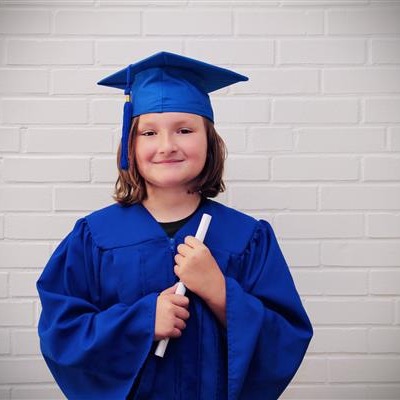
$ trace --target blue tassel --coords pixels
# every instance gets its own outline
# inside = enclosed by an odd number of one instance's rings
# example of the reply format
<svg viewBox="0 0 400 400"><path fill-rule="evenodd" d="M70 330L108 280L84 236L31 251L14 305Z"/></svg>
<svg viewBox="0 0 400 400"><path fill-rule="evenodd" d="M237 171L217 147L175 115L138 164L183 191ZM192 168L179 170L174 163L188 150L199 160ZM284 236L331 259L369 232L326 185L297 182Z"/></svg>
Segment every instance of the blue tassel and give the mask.
<svg viewBox="0 0 400 400"><path fill-rule="evenodd" d="M132 120L133 110L133 106L130 100L129 95L124 105L123 118L122 136L121 145L121 154L120 165L121 169L125 170L129 170L129 159L128 154L129 136Z"/></svg>

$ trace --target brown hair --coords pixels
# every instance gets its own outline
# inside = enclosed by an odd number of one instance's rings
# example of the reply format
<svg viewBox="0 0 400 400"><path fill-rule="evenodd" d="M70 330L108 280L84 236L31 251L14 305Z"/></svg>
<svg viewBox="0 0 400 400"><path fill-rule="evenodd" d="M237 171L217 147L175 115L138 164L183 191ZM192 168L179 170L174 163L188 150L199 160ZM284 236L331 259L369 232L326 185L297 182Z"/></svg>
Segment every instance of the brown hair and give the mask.
<svg viewBox="0 0 400 400"><path fill-rule="evenodd" d="M215 197L226 189L222 178L227 151L224 141L216 131L213 123L206 118L203 118L207 136L207 152L206 161L203 169L193 183L193 187L190 190L191 193L199 193L204 197ZM129 170L122 170L120 166L121 145L119 146L117 156L117 163L119 175L115 185L114 199L119 203L126 206L136 203L139 203L146 199L147 195L145 182L138 170L134 148L135 138L137 133L139 117L133 119L129 137L128 147L129 161Z"/></svg>

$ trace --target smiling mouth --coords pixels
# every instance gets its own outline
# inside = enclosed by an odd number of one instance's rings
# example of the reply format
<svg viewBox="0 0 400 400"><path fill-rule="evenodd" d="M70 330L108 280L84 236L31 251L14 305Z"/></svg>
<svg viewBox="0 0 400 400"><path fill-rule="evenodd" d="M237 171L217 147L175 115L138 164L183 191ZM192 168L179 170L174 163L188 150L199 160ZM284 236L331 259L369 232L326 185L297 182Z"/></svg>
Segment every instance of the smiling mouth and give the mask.
<svg viewBox="0 0 400 400"><path fill-rule="evenodd" d="M178 160L173 159L171 160L164 160L155 162L155 164L174 164L179 163L184 161L185 160L176 159Z"/></svg>

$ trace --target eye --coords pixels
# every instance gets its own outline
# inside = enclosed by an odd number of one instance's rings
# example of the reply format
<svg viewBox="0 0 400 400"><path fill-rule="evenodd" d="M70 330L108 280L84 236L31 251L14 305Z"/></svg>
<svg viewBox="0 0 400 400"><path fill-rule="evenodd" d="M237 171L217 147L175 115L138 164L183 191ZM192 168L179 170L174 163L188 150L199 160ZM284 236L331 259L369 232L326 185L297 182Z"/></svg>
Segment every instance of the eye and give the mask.
<svg viewBox="0 0 400 400"><path fill-rule="evenodd" d="M192 132L192 130L188 128L180 128L178 131L179 133L184 134L188 134Z"/></svg>
<svg viewBox="0 0 400 400"><path fill-rule="evenodd" d="M154 131L150 130L148 130L141 132L140 135L143 136L152 136L156 134Z"/></svg>

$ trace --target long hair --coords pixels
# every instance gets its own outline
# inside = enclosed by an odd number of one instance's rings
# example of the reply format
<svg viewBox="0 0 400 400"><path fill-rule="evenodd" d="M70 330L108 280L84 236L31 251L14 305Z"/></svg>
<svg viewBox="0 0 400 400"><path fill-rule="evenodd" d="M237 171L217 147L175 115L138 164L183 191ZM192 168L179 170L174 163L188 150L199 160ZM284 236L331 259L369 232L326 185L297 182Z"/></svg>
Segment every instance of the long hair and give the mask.
<svg viewBox="0 0 400 400"><path fill-rule="evenodd" d="M226 158L227 152L224 141L216 131L213 123L203 116L207 138L207 152L205 164L201 172L194 180L192 186L189 190L190 193L198 193L204 197L215 197L226 189L223 180L224 163ZM142 202L146 199L147 195L145 180L140 174L137 166L135 152L135 139L137 134L139 117L134 117L129 135L128 148L129 167L128 170L122 170L120 165L121 145L119 146L117 156L117 163L119 175L115 185L114 198L118 203L126 206Z"/></svg>

